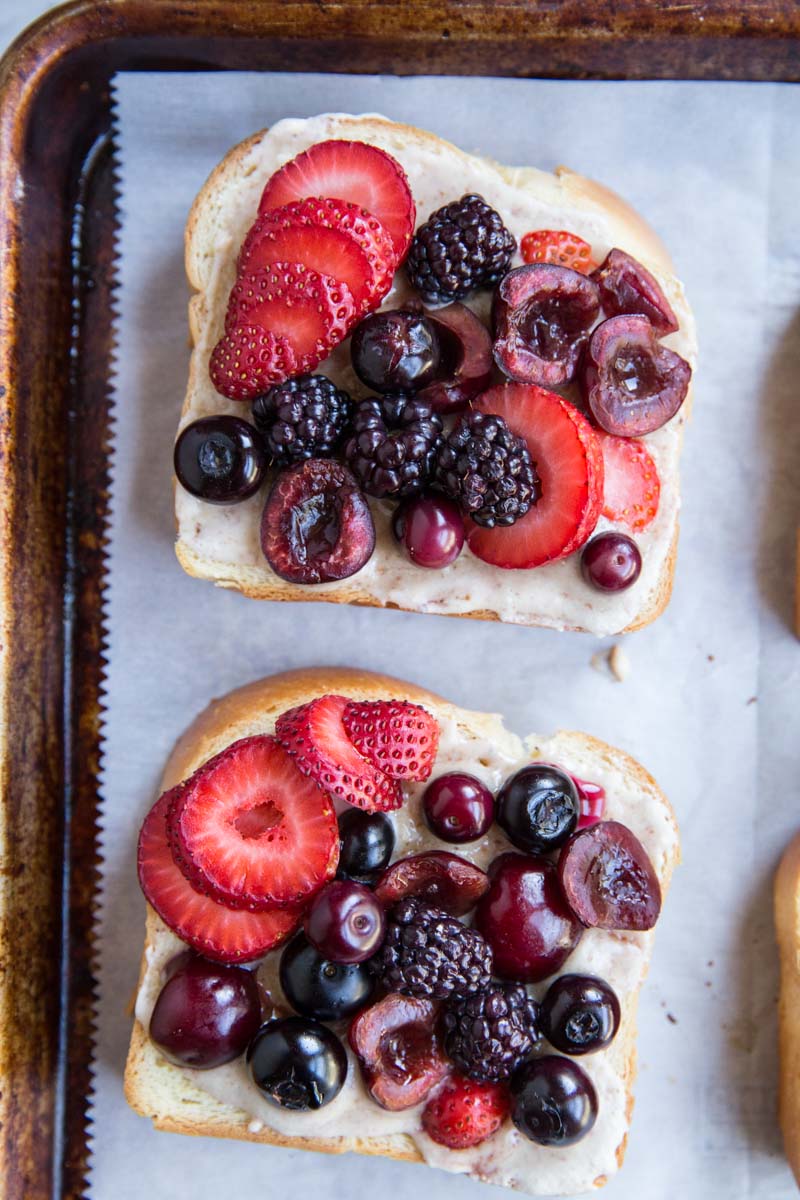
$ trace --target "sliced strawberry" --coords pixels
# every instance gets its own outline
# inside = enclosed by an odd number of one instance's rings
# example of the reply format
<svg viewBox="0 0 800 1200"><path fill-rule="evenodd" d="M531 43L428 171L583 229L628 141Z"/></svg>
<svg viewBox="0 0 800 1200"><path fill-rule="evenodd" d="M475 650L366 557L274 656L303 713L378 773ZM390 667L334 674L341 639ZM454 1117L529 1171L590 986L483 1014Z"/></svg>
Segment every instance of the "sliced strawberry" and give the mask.
<svg viewBox="0 0 800 1200"><path fill-rule="evenodd" d="M344 282L352 293L360 316L377 307L391 287L397 260L391 239L377 219L356 205L327 198L308 198L268 212L259 217L249 232L240 252L238 266L240 273L248 273L280 261L304 263L306 267Z"/></svg>
<svg viewBox="0 0 800 1200"><path fill-rule="evenodd" d="M462 1149L478 1145L494 1134L510 1114L510 1098L505 1084L476 1082L456 1074L448 1079L435 1097L428 1102L422 1114L422 1127L431 1139L452 1149Z"/></svg>
<svg viewBox="0 0 800 1200"><path fill-rule="evenodd" d="M524 263L544 262L563 266L587 275L597 268L597 264L592 255L592 248L586 241L567 231L539 230L527 233L523 236L520 247Z"/></svg>
<svg viewBox="0 0 800 1200"><path fill-rule="evenodd" d="M602 515L623 525L634 532L640 532L649 526L657 515L660 496L660 481L656 465L642 442L638 440L614 436L598 430L604 463L604 495Z"/></svg>
<svg viewBox="0 0 800 1200"><path fill-rule="evenodd" d="M285 337L279 337L257 325L238 325L231 328L216 345L210 358L209 373L215 389L227 398L239 401L252 400L273 384L282 382L297 371L297 362L293 349Z"/></svg>
<svg viewBox="0 0 800 1200"><path fill-rule="evenodd" d="M356 305L348 287L329 276L307 269L300 263L275 263L268 267L240 277L231 291L226 317L226 330L243 325L260 326L278 338L285 338L295 355L297 372L312 370L347 335L357 314Z"/></svg>
<svg viewBox="0 0 800 1200"><path fill-rule="evenodd" d="M343 723L349 737L360 754L381 771L392 779L426 780L431 775L437 751L440 731L436 719L422 707L408 702L395 700L366 702L350 701L344 711Z"/></svg>
<svg viewBox="0 0 800 1200"><path fill-rule="evenodd" d="M403 799L399 783L387 776L364 758L352 744L343 723L343 716L349 701L342 696L328 695L284 713L276 722L276 737L293 757L300 770L318 783L326 792L367 811L391 811L400 807Z"/></svg>
<svg viewBox="0 0 800 1200"><path fill-rule="evenodd" d="M534 385L507 383L490 389L473 401L473 408L503 417L514 433L525 438L541 481L542 495L536 505L512 526L488 529L471 524L467 535L469 547L476 556L496 566L506 568L531 568L565 557L580 548L589 537L599 519L603 495L603 458L596 432L585 417L570 403L560 396Z"/></svg>
<svg viewBox="0 0 800 1200"><path fill-rule="evenodd" d="M181 794L182 786L165 793L152 808L141 829L138 846L138 874L141 887L148 902L168 927L181 939L207 958L226 963L248 962L258 959L287 939L300 924L302 914L300 908L277 908L256 913L228 908L195 891L175 863L169 845L167 830L167 814L171 804Z"/></svg>
<svg viewBox="0 0 800 1200"><path fill-rule="evenodd" d="M316 891L335 873L338 857L338 827L330 799L314 782L301 775L291 757L272 736L258 735L238 740L206 763L184 785L169 813L169 835L173 856L192 886L233 907L263 909L278 904L294 904Z"/></svg>
<svg viewBox="0 0 800 1200"><path fill-rule="evenodd" d="M392 237L398 264L404 256L413 233L416 213L413 199L405 172L395 159L377 147L358 141L330 140L315 144L279 169L266 184L259 207L259 214L307 197L326 197L354 203L375 216Z"/></svg>

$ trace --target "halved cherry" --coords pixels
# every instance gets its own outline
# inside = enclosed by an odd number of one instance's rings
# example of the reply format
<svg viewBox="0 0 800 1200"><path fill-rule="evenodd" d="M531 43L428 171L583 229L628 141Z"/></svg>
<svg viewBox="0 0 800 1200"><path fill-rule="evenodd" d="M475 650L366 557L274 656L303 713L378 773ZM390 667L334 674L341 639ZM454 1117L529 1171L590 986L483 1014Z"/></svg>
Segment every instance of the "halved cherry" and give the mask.
<svg viewBox="0 0 800 1200"><path fill-rule="evenodd" d="M391 1111L399 1111L418 1105L446 1076L451 1068L439 1044L436 1027L439 1006L435 1001L392 993L357 1016L351 1024L349 1038L351 1047L358 1058L364 1078L371 1096L382 1107Z"/></svg>
<svg viewBox="0 0 800 1200"><path fill-rule="evenodd" d="M426 387L418 394L420 398L431 404L435 412L450 413L462 410L470 400L488 386L491 379L493 364L491 336L483 323L465 304L454 303L445 307L429 311L426 315L436 328L438 333L442 359L439 373L441 377Z"/></svg>
<svg viewBox="0 0 800 1200"><path fill-rule="evenodd" d="M660 286L652 274L637 260L622 250L615 248L608 255L604 261L593 273L592 277L599 285L603 310L609 316L624 314L639 314L648 317L659 337L677 331L679 327L677 319Z"/></svg>
<svg viewBox="0 0 800 1200"><path fill-rule="evenodd" d="M571 909L584 925L606 929L643 931L651 929L657 921L661 907L661 890L658 877L646 850L628 827L616 821L602 821L574 834L561 853L558 869L561 886Z"/></svg>
<svg viewBox="0 0 800 1200"><path fill-rule="evenodd" d="M441 851L431 851L398 860L386 869L375 887L375 894L384 906L388 907L407 896L414 896L457 916L464 915L475 906L488 889L489 880L486 874L473 864L453 853Z"/></svg>

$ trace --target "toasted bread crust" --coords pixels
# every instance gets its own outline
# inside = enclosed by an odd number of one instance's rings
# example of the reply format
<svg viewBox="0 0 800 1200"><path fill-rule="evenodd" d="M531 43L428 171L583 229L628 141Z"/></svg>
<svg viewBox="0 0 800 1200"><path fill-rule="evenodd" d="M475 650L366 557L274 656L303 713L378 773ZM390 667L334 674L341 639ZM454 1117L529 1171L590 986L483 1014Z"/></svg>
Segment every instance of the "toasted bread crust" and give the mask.
<svg viewBox="0 0 800 1200"><path fill-rule="evenodd" d="M252 682L210 703L178 740L166 764L161 787L166 790L191 774L200 764L238 738L271 727L276 715L321 694L335 692L362 699L401 697L423 704L434 712L454 720L466 730L499 741L510 736L496 715L465 710L424 689L388 676L353 669L330 667L295 670ZM404 1133L387 1137L289 1137L255 1125L247 1113L215 1100L194 1083L187 1073L167 1062L151 1043L140 1021L135 1021L125 1072L125 1095L130 1105L140 1114L151 1117L155 1126L166 1131L238 1139L334 1154L348 1152L419 1162L424 1160L413 1139ZM667 799L644 768L627 754L585 734L565 731L557 736L567 744L572 743L607 764L612 764L663 805L676 834L674 855L657 867L665 894L679 857L676 820ZM618 1070L625 1080L627 1096L626 1111L629 1123L634 1103L632 1088L636 1070L636 1018L638 994L626 998L626 1018L612 1048ZM145 947L140 966L140 984L159 918L148 906ZM627 1134L616 1149L617 1164L623 1164ZM597 1188L607 1181L602 1176L593 1181Z"/></svg>
<svg viewBox="0 0 800 1200"><path fill-rule="evenodd" d="M785 851L775 878L774 897L774 913L780 962L779 1025L779 1117L784 1140L785 1154L800 1187L800 834L797 834Z"/></svg>
<svg viewBox="0 0 800 1200"><path fill-rule="evenodd" d="M553 174L529 167L507 167L486 159L509 185L565 198L588 213L603 213L615 241L659 274L672 275L674 266L660 238L641 216L615 192L562 166ZM322 587L298 585L201 554L180 538L176 543L176 554L184 572L259 600L309 601L418 611L377 595L354 579ZM269 132L265 128L234 147L214 169L193 203L185 230L185 262L187 276L196 293L189 302L189 325L193 344L197 345L201 329L212 315L207 311L204 249L211 241L215 195L228 178L242 172L248 156ZM442 151L473 162L476 157L427 131L377 117L343 117L342 134L369 140L370 132L387 129L398 139L440 147ZM679 529L677 524L660 576L634 619L620 633L634 632L660 617L669 602L673 588ZM196 373L201 367L198 355L193 353L181 419L185 419L196 389ZM436 614L492 621L503 620L494 610L483 608L458 613ZM546 612L520 623L548 625ZM691 388L683 409L688 418L691 405ZM567 626L574 632L590 632L582 625Z"/></svg>

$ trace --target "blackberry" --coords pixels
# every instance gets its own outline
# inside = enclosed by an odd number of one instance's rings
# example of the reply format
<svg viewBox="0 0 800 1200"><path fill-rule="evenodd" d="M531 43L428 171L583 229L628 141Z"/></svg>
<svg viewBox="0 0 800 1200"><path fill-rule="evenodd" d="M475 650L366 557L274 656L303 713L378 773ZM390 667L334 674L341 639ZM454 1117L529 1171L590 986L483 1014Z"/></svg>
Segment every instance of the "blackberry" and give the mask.
<svg viewBox="0 0 800 1200"><path fill-rule="evenodd" d="M442 443L437 460L437 480L444 491L460 504L463 511L476 523L487 528L511 525L528 512L541 496L541 484L524 439L514 435L502 417L469 410Z"/></svg>
<svg viewBox="0 0 800 1200"><path fill-rule="evenodd" d="M275 464L286 465L311 458L330 457L341 443L352 411L352 401L348 393L336 387L326 376L306 374L275 385L253 402L253 416L256 426L262 434L268 452Z"/></svg>
<svg viewBox="0 0 800 1200"><path fill-rule="evenodd" d="M470 194L434 212L415 234L411 243L406 263L406 270L411 283L426 302L436 303L463 299L477 288L494 286L507 271L516 248L516 240L504 225L498 213L490 207L480 195Z"/></svg>
<svg viewBox="0 0 800 1200"><path fill-rule="evenodd" d="M493 983L488 990L468 997L450 1001L442 1017L446 1052L461 1072L478 1081L495 1082L507 1078L534 1050L540 1038L538 1005L521 984Z"/></svg>
<svg viewBox="0 0 800 1200"><path fill-rule="evenodd" d="M442 421L429 404L402 393L397 393L365 400L357 406L352 424L352 432L344 446L343 457L367 494L380 498L388 496L407 497L420 493L434 474L437 453L442 442Z"/></svg>
<svg viewBox="0 0 800 1200"><path fill-rule="evenodd" d="M382 948L371 961L372 968L388 991L423 998L444 999L453 996L465 997L488 987L491 977L493 952L481 935L444 911L431 906L414 897L408 897L397 903L387 914L387 931Z"/></svg>

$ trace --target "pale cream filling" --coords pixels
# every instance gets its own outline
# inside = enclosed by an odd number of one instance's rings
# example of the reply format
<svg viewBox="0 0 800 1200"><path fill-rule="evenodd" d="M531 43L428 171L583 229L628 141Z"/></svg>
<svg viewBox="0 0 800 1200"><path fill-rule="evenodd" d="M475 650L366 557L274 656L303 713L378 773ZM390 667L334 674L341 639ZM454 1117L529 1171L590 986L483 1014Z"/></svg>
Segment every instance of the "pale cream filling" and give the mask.
<svg viewBox="0 0 800 1200"><path fill-rule="evenodd" d="M444 572L414 567L401 555L390 532L391 504L371 502L377 530L376 549L368 563L347 582L371 593L377 602L430 613L494 612L503 621L563 628L583 628L600 636L620 632L648 608L659 588L676 531L680 501L678 467L684 412L643 440L656 463L662 483L659 514L647 530L635 536L643 556L643 572L634 587L616 594L601 594L582 581L578 556L531 570L501 570L480 561L466 549ZM552 176L541 174L536 189L508 182L489 161L407 137L397 125L384 135L376 125L369 139L395 155L407 173L417 207L418 224L440 205L473 190L480 193L498 212L517 239L533 228L569 229L590 242L599 261L616 243L604 212L570 199ZM346 134L340 116L326 115L313 118L282 120L250 150L240 168L214 198L213 243L204 247L205 302L199 309L198 338L193 360L194 384L182 425L215 412L243 413L243 406L227 401L215 391L208 376L208 358L218 337L235 271L235 256L254 217L265 181L278 166L317 141ZM221 581L242 575L251 586L268 583L279 590L285 586L270 569L260 549L259 528L264 492L239 505L224 508L206 504L176 488L178 538L193 556L205 561L200 572ZM679 282L650 263L680 321L680 331L663 340L693 364L695 360L694 323ZM358 395L366 394L349 365L349 340L317 369ZM400 274L383 307L396 307L408 292ZM308 589L321 596L343 585L325 584ZM483 296L469 302L485 316L487 301ZM601 518L598 532L612 524Z"/></svg>

